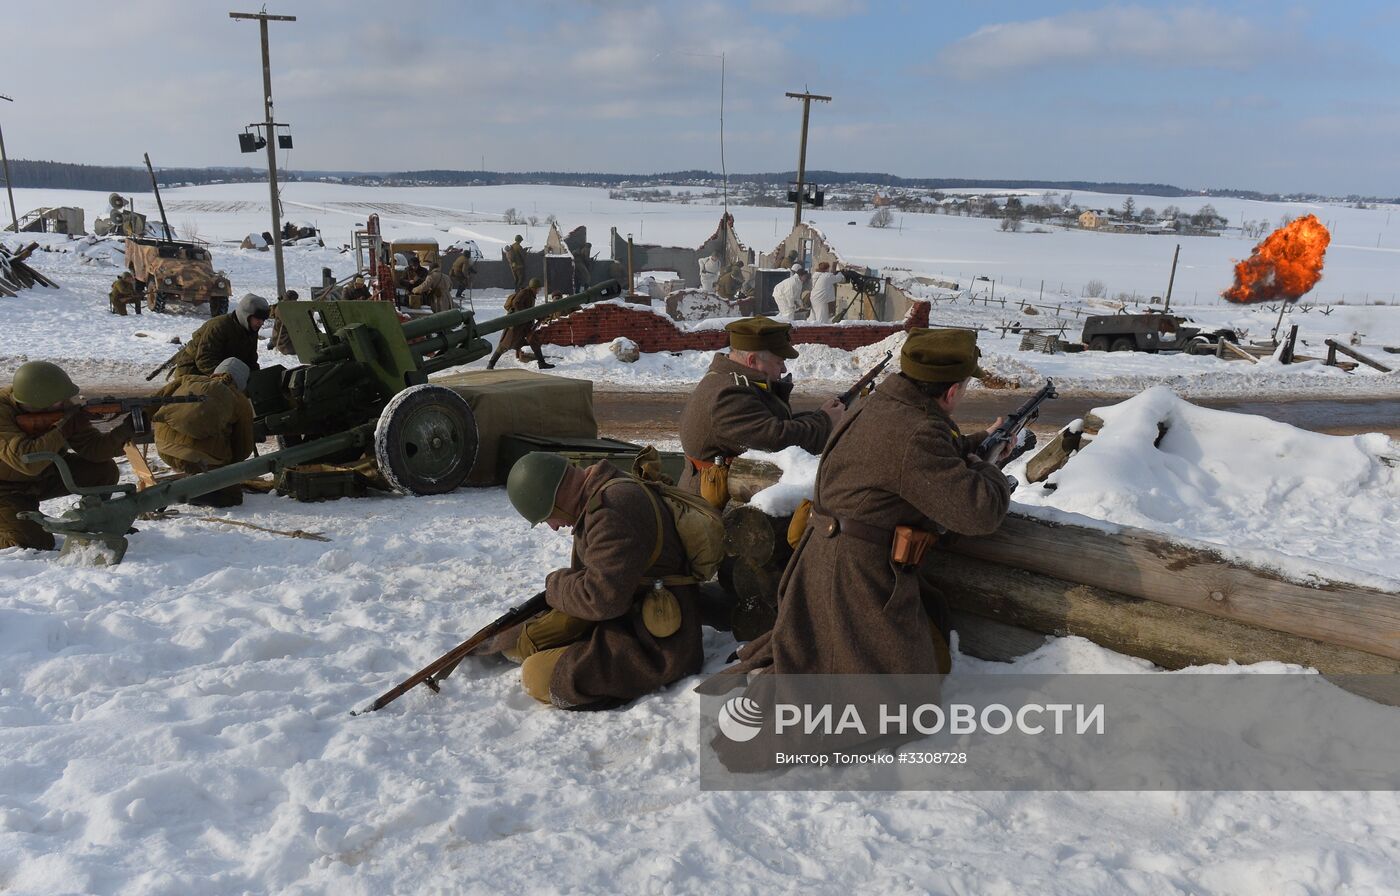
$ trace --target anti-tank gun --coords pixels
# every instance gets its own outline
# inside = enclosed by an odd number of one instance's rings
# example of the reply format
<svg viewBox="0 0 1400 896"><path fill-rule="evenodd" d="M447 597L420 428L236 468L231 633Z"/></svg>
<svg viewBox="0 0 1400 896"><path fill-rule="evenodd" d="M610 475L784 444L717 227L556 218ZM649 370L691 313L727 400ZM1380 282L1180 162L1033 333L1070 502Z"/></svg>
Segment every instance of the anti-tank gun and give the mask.
<svg viewBox="0 0 1400 896"><path fill-rule="evenodd" d="M249 378L248 394L254 405L256 435L276 437L280 450L207 472L165 482L138 492L131 484L83 488L73 483L62 457L50 457L79 502L56 518L37 512L24 514L50 532L67 535L64 550L85 542L101 542L108 562L119 561L127 546L125 536L140 515L295 465L372 453L384 478L399 492L422 495L446 493L462 484L476 461L479 438L475 417L467 401L451 389L427 382L431 374L478 360L493 351L485 336L568 312L589 303L621 294L618 282L610 279L578 294L479 323L471 312L446 311L401 324L391 303L358 301L282 302L276 309L302 364L289 369L281 365L260 369Z"/></svg>

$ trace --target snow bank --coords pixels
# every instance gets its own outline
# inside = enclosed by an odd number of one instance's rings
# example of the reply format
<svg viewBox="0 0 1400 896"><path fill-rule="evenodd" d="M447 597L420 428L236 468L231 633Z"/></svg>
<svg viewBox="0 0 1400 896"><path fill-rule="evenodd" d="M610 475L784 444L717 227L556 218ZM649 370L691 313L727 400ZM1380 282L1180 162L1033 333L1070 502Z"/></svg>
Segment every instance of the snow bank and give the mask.
<svg viewBox="0 0 1400 896"><path fill-rule="evenodd" d="M783 469L780 481L754 495L749 503L770 516L783 516L792 514L803 500L811 498L820 458L794 446L775 453L752 450L741 456L747 459L770 462L779 466Z"/></svg>
<svg viewBox="0 0 1400 896"><path fill-rule="evenodd" d="M1125 402L1095 411L1105 422L1103 430L1044 485L1022 486L1013 497L1038 515L1065 518L1062 514L1159 531L1181 539L1218 545L1234 556L1299 576L1314 574L1391 589L1400 582L1400 487L1400 449L1383 434L1337 436L1313 433L1262 417L1202 408L1186 402L1164 387L1154 387ZM1007 467L1022 479L1027 456Z"/></svg>

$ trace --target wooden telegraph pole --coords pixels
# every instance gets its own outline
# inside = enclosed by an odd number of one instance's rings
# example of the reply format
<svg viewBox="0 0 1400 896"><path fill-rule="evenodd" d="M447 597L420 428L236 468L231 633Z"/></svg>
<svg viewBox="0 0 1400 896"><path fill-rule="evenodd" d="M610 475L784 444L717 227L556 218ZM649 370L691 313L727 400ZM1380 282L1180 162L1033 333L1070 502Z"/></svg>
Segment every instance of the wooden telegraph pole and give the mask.
<svg viewBox="0 0 1400 896"><path fill-rule="evenodd" d="M1164 313L1169 311L1170 307L1175 276L1180 250L1180 244L1177 244L1175 249L1168 286L1165 298Z"/></svg>
<svg viewBox="0 0 1400 896"><path fill-rule="evenodd" d="M0 129L0 165L3 165L3 170L6 182L7 191L14 230L18 235L19 231L16 209L12 189L12 182L8 165L8 160L4 150L3 131ZM9 96L0 95L0 99L13 102Z"/></svg>
<svg viewBox="0 0 1400 896"><path fill-rule="evenodd" d="M277 145L271 84L268 21L290 22L297 21L295 16L272 15L265 12L247 13L229 12L229 18L259 20L260 30L265 109L264 135L267 150L274 250L278 301L285 295L286 288L281 227L280 198L277 181L276 153Z"/></svg>
<svg viewBox="0 0 1400 896"><path fill-rule="evenodd" d="M803 112L798 167L797 172L797 194L794 218L794 227L800 224L805 176L805 160L810 110L810 101L815 100L826 102L830 102L832 98L828 96L815 95L805 91L801 93L788 92L784 95L790 98L803 100Z"/></svg>

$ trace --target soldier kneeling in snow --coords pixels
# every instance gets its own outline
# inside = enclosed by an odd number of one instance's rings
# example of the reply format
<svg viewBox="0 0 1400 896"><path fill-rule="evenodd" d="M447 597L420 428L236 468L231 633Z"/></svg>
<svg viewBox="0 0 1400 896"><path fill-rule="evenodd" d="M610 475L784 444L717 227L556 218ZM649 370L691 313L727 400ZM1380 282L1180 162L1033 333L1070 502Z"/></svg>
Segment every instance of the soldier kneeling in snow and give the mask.
<svg viewBox="0 0 1400 896"><path fill-rule="evenodd" d="M508 475L507 492L514 507L532 526L545 521L552 529L573 528L573 552L570 567L548 573L544 595L550 609L484 644L478 654L500 654L522 665L522 686L535 699L565 709L603 709L618 706L700 671L704 659L696 590L687 551L670 510L652 489L604 461L580 470L558 454L534 452L519 460Z"/></svg>
<svg viewBox="0 0 1400 896"><path fill-rule="evenodd" d="M237 358L223 360L210 376L194 374L184 376L166 385L159 394L163 397L202 396L203 402L166 405L153 414L155 441L159 456L170 468L187 473L200 473L244 460L253 452L253 407L244 394L249 376L249 367ZM242 485L234 485L193 500L192 504L217 507L242 505Z"/></svg>

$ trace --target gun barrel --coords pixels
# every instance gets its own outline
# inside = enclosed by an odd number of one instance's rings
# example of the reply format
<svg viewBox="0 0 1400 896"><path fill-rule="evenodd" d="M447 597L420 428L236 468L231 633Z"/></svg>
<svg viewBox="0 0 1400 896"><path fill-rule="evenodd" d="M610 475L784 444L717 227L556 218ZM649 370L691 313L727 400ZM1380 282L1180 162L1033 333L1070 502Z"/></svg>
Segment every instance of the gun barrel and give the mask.
<svg viewBox="0 0 1400 896"><path fill-rule="evenodd" d="M621 284L615 280L607 280L576 294L553 301L541 303L529 308L507 314L500 317L476 325L478 335L500 332L515 326L538 321L550 316L574 310L588 303L621 295Z"/></svg>

